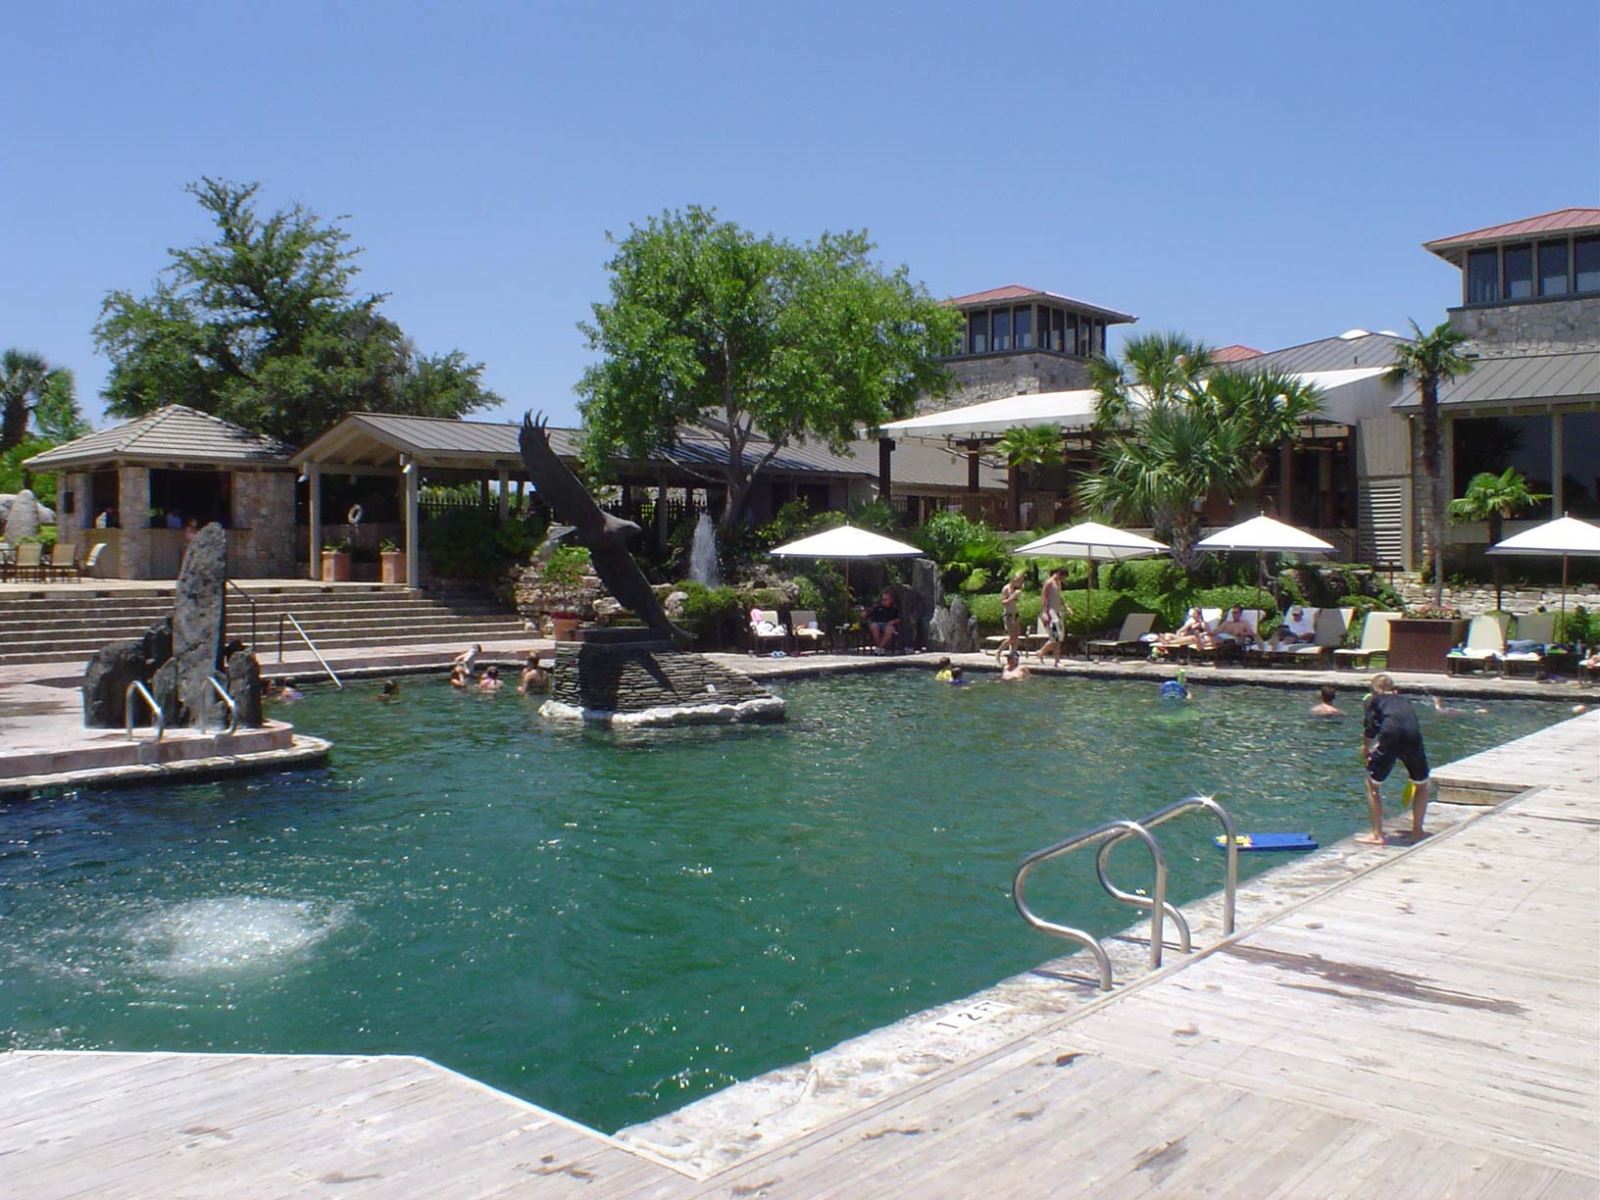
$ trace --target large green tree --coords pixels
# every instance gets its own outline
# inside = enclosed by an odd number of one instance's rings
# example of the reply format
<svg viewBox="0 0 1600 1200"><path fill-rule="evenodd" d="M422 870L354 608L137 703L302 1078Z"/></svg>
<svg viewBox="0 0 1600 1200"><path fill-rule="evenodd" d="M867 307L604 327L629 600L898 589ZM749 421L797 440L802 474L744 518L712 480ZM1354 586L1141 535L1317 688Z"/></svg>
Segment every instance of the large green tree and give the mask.
<svg viewBox="0 0 1600 1200"><path fill-rule="evenodd" d="M887 271L869 259L874 247L863 233L825 234L807 245L754 235L698 206L648 219L614 244L609 301L593 305L593 320L580 327L600 357L578 384L589 460L597 467L620 451L642 457L689 425L713 429L726 447L715 476L727 489L721 524L741 522L752 482L785 446L814 437L840 450L859 430L909 413L919 395L946 391L948 378L937 359L956 338L961 317L911 281L904 267Z"/></svg>
<svg viewBox="0 0 1600 1200"><path fill-rule="evenodd" d="M1247 459L1247 494L1259 507L1260 491L1270 464L1270 453L1300 436L1302 425L1322 414L1322 395L1319 389L1293 373L1273 370L1251 370L1246 366L1217 370L1204 380L1203 401L1214 413L1217 420L1236 426L1241 448ZM1288 496L1283 496L1279 515L1288 520Z"/></svg>
<svg viewBox="0 0 1600 1200"><path fill-rule="evenodd" d="M171 403L181 403L296 444L303 444L352 410L457 417L500 400L481 385L482 366L456 351L434 357L420 354L395 323L378 311L385 296L354 291L359 249L351 247L349 232L298 204L262 216L256 206L258 186L206 178L187 187L215 227L211 241L169 251L169 263L147 296L119 290L107 294L94 335L112 365L106 389L108 413L134 417Z"/></svg>
<svg viewBox="0 0 1600 1200"><path fill-rule="evenodd" d="M1426 483L1422 522L1433 567L1435 605L1443 607L1444 537L1447 508L1439 414L1439 387L1471 372L1474 364L1460 351L1468 336L1444 322L1425 334L1413 319L1414 339L1396 346L1394 363L1386 377L1415 385L1420 403L1421 434L1415 455Z"/></svg>

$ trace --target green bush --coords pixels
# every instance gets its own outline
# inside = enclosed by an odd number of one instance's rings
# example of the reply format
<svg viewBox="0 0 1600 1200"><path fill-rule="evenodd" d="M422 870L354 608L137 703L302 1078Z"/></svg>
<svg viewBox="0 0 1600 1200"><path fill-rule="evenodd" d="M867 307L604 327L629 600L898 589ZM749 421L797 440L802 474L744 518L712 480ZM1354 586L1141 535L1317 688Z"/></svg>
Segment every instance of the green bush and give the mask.
<svg viewBox="0 0 1600 1200"><path fill-rule="evenodd" d="M708 588L696 582L688 581L679 585L685 593L682 611L682 623L704 649L736 644L747 621L747 608L734 588L726 586Z"/></svg>
<svg viewBox="0 0 1600 1200"><path fill-rule="evenodd" d="M553 551L540 572L541 577L553 584L569 587L574 587L581 583L582 577L590 571L591 557L588 548L574 545L560 545Z"/></svg>
<svg viewBox="0 0 1600 1200"><path fill-rule="evenodd" d="M983 586L997 586L1009 568L1011 557L1009 544L999 532L984 522L970 519L960 512L943 511L933 514L912 536L912 541L926 552L939 566L944 587L948 590L965 590L964 585L978 570L985 573Z"/></svg>
<svg viewBox="0 0 1600 1200"><path fill-rule="evenodd" d="M437 574L449 578L493 578L513 566L526 561L543 539L543 521L508 520L502 524L495 515L467 509L451 509L428 517L421 526L420 535L422 555Z"/></svg>
<svg viewBox="0 0 1600 1200"><path fill-rule="evenodd" d="M960 581L958 588L963 595L971 595L990 591L991 572L982 568L977 568Z"/></svg>
<svg viewBox="0 0 1600 1200"><path fill-rule="evenodd" d="M1600 615L1589 610L1584 606L1580 605L1566 612L1564 621L1558 617L1556 639L1560 643L1570 645L1582 644L1589 647L1593 647L1600 642Z"/></svg>

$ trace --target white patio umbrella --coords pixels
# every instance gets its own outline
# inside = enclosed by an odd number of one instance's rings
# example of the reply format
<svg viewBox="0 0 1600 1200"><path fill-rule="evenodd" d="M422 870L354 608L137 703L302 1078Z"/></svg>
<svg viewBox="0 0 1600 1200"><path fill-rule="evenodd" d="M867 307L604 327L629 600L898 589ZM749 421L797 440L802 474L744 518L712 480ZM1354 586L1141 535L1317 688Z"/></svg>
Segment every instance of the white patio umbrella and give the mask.
<svg viewBox="0 0 1600 1200"><path fill-rule="evenodd" d="M1169 547L1162 543L1135 533L1094 522L1082 522L1044 536L1017 549L1014 553L1018 556L1048 558L1084 558L1091 562L1110 561L1147 557L1166 551ZM1092 619L1093 566L1086 574L1089 615ZM1088 657L1088 640L1086 636L1085 653Z"/></svg>
<svg viewBox="0 0 1600 1200"><path fill-rule="evenodd" d="M806 557L844 560L845 564L845 582L847 597L851 595L849 564L850 560L901 557L921 557L926 553L919 548L870 531L846 525L806 537L770 550L769 555L780 557Z"/></svg>
<svg viewBox="0 0 1600 1200"><path fill-rule="evenodd" d="M1561 556L1563 569L1560 606L1562 637L1565 638L1565 598L1568 582L1568 559L1573 556L1586 557L1600 557L1600 528L1566 515L1505 539L1489 549L1487 553L1498 555Z"/></svg>
<svg viewBox="0 0 1600 1200"><path fill-rule="evenodd" d="M1333 545L1311 534L1266 516L1257 516L1208 536L1196 543L1197 548L1215 551L1256 551L1258 567L1258 584L1257 611L1261 608L1262 578L1261 555L1268 552L1325 555L1336 549Z"/></svg>

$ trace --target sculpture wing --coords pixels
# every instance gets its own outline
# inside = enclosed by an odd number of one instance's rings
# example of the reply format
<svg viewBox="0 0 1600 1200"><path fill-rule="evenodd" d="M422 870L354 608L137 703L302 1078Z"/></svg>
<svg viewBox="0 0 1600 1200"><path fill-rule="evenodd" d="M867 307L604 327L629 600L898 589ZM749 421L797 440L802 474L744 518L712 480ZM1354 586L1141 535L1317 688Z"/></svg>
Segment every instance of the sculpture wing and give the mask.
<svg viewBox="0 0 1600 1200"><path fill-rule="evenodd" d="M549 445L546 419L525 414L518 445L530 477L555 518L573 527L571 537L589 550L595 571L612 596L656 632L682 646L689 645L692 636L668 620L653 589L625 546L627 536L638 531L638 526L602 511L583 485Z"/></svg>

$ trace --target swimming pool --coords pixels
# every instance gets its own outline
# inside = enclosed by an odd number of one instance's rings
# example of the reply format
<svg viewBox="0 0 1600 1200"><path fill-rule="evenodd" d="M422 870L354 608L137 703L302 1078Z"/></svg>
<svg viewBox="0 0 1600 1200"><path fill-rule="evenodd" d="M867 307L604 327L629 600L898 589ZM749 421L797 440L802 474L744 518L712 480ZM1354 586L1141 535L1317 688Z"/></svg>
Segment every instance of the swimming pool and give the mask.
<svg viewBox="0 0 1600 1200"><path fill-rule="evenodd" d="M421 1054L600 1128L615 1130L929 1006L966 995L1062 952L1062 944L1024 927L1009 901L1010 876L1021 854L1107 817L1135 815L1191 792L1216 792L1244 829L1309 829L1326 843L1362 826L1358 719L1307 721L1308 696L1261 688L1203 688L1192 706L1159 702L1152 684L1057 678L949 689L917 671L775 684L790 706L784 726L618 733L551 727L518 695L458 694L437 682L405 682L397 704L377 702L377 684L314 693L287 714L300 728L336 741L332 768L177 787L72 793L0 806L0 1030L6 1045L38 1048L189 1049ZM1493 701L1488 716L1422 717L1432 759L1439 763L1543 727L1566 714L1558 705ZM1136 919L1097 890L1087 859L1080 870L1043 871L1029 897L1042 912L1107 932ZM1221 864L1203 819L1164 828L1175 901L1217 889ZM1272 865L1244 855L1245 872Z"/></svg>

